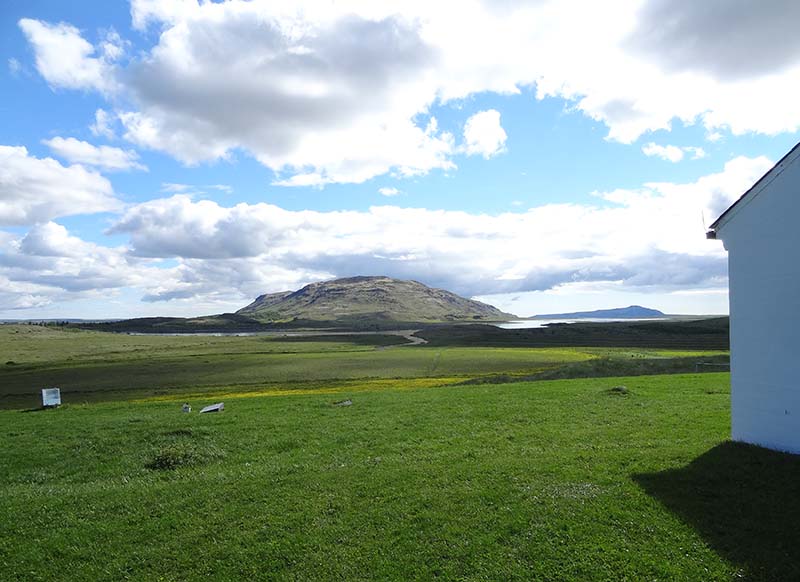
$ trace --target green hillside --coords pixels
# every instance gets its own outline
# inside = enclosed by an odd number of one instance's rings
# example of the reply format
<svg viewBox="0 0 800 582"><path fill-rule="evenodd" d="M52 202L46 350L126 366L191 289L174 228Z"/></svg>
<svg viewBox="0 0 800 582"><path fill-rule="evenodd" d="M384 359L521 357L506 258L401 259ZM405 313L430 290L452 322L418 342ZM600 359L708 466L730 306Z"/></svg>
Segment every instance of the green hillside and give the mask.
<svg viewBox="0 0 800 582"><path fill-rule="evenodd" d="M379 321L414 322L502 321L515 318L487 304L464 298L445 290L430 288L418 282L379 277L355 277L310 284L296 291L263 295L236 313L266 322L300 320L350 322Z"/></svg>

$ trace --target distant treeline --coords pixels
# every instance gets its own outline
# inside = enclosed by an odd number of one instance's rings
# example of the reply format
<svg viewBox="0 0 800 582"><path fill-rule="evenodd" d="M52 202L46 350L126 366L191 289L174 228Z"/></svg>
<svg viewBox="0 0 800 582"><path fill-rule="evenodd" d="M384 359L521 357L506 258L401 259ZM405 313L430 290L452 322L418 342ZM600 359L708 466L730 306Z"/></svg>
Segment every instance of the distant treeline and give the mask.
<svg viewBox="0 0 800 582"><path fill-rule="evenodd" d="M6 321L0 321L0 324L7 325L26 325L46 327L64 327L73 323L68 320L30 320L26 321L22 320L8 320Z"/></svg>

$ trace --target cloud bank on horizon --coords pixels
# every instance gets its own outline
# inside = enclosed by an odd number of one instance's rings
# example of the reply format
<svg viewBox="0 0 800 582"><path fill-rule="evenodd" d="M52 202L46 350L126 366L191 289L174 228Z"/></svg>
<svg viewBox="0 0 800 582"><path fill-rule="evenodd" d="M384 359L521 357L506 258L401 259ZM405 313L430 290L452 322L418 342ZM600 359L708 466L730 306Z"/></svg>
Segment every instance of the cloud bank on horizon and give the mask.
<svg viewBox="0 0 800 582"><path fill-rule="evenodd" d="M0 315L30 317L54 308L118 298L115 315L233 309L257 295L332 277L368 274L413 278L469 296L545 292L570 286L658 294L720 291L727 282L724 250L703 238L703 224L718 214L771 166L775 154L734 149L737 137L792 135L800 131L800 44L791 26L800 19L798 3L783 0L761 2L633 0L608 4L574 0L464 1L456 15L445 4L410 0L275 3L266 1L131 0L129 29L86 31L69 22L26 15L12 23L29 50L30 62L8 58L8 75L28 84L42 79L51 98L77 96L91 104L91 118L76 120L66 107L63 122L37 138L12 136L0 150ZM508 124L502 99L531 93L530 108L549 100L561 100L565 115L579 116L604 129L603 142L674 164L713 163L704 174L672 180L645 180L606 191L577 192L575 201L532 203L518 211L438 210L418 200L406 207L408 184L454 176L478 163L487 171L508 172L516 127ZM369 182L378 199L363 207L291 209L256 199L264 186L306 193L353 187ZM161 168L175 163L189 176L215 164L234 168L240 160L255 160L263 169L262 181L251 183L252 196L241 200L224 184L197 186L175 182ZM662 137L678 127L700 128L705 144L670 144ZM715 161L707 150L727 139L732 148ZM141 193L142 175L153 175L163 186ZM457 122L444 125L436 112L445 108ZM207 200L209 190L229 198ZM81 224L76 233L64 224Z"/></svg>

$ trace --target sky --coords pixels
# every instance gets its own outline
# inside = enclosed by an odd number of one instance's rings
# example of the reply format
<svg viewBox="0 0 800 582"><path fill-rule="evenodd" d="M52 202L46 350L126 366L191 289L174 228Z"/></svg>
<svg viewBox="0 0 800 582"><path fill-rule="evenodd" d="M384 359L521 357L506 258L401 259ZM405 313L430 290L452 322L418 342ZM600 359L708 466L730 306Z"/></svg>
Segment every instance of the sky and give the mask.
<svg viewBox="0 0 800 582"><path fill-rule="evenodd" d="M720 242L705 240L706 227L800 140L800 35L800 3L793 0L616 0L462 0L458 2L347 0L248 1L144 0L93 2L5 0L0 11L0 318L119 318L160 315L187 316L234 311L264 293L295 289L310 282L355 275L383 275L414 280L478 299L521 316L640 304L669 313L727 314L727 256Z"/></svg>

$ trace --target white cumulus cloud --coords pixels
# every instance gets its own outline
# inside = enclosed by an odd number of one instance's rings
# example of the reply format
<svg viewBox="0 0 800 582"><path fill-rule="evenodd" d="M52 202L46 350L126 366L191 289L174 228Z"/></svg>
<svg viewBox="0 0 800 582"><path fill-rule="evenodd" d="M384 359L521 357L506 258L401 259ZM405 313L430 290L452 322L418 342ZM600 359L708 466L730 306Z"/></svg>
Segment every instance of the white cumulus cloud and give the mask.
<svg viewBox="0 0 800 582"><path fill-rule="evenodd" d="M108 233L129 237L126 245L112 248L81 240L56 223L43 221L20 235L0 231L0 300L5 306L23 309L85 297L104 297L127 289L138 294L145 303L168 301L169 305L156 310L195 314L227 310L244 305L260 293L293 289L309 282L343 276L378 274L414 279L469 296L480 296L579 289L585 294L613 289L619 293L704 292L726 289L726 255L720 244L705 239L704 221L711 221L772 165L766 158L736 157L719 171L688 183L647 183L638 189L597 193L599 204L551 204L492 215L468 212L377 206L364 211L296 211L264 203L226 206L180 194L127 207Z"/></svg>
<svg viewBox="0 0 800 582"><path fill-rule="evenodd" d="M453 139L448 133L439 131L433 119L417 125L415 116L426 111L434 96L429 93L429 80L436 58L435 50L424 42L413 20L391 15L371 19L355 13L329 14L288 10L275 4L236 2L195 6L181 23L167 24L158 45L130 71L130 89L140 110L121 113L126 138L142 146L163 150L189 164L227 157L233 149L242 148L281 176L276 182L283 185L320 185L330 182L361 182L388 171L404 176L423 174L434 168L452 168ZM133 12L146 21L145 9L135 4Z"/></svg>
<svg viewBox="0 0 800 582"><path fill-rule="evenodd" d="M117 292L126 287L137 287L145 289L170 276L169 271L156 268L128 256L122 247L112 248L85 241L72 235L61 225L51 222L34 225L25 235L0 242L0 280L8 280L12 287L0 291L0 299L5 295L12 300L11 305L17 308L46 305L55 301L63 301L86 297L107 297L109 292Z"/></svg>
<svg viewBox="0 0 800 582"><path fill-rule="evenodd" d="M90 126L90 130L93 135L108 139L116 138L113 126L115 122L115 117L104 109L97 109L95 113L95 121Z"/></svg>
<svg viewBox="0 0 800 582"><path fill-rule="evenodd" d="M230 158L243 151L277 173L276 184L318 186L333 182L361 182L386 173L402 177L455 168L457 156L471 151L488 157L503 150L502 127L472 128L462 147L430 117L434 106L457 103L483 93L516 94L531 91L536 99L555 97L568 100L568 111L582 114L608 126L608 139L630 144L653 130L669 130L674 123L702 124L710 134L755 132L770 135L800 129L799 88L800 52L797 41L764 42L764 38L787 38L796 6L789 0L768 0L764 3L639 0L599 3L571 0L497 3L472 0L460 1L456 26L450 4L412 0L318 2L311 0L283 3L264 0L217 2L132 0L131 11L134 27L158 30L140 56L122 65L123 42L113 36L93 47L72 25L25 20L19 22L35 50L38 71L55 87L114 91L125 97L114 102L126 139L141 146L163 151L188 164Z"/></svg>
<svg viewBox="0 0 800 582"><path fill-rule="evenodd" d="M684 159L685 154L690 154L693 160L704 158L706 154L702 147L688 146L679 147L672 145L658 145L653 142L649 142L642 147L642 151L646 156L653 157L658 157L664 160L676 163Z"/></svg>
<svg viewBox="0 0 800 582"><path fill-rule="evenodd" d="M34 50L37 70L52 87L71 89L94 89L104 92L113 91L117 86L113 63L123 54L123 42L115 32L109 32L104 40L96 47L83 38L79 30L70 24L64 23L53 24L33 19L24 18L19 21L19 25Z"/></svg>
<svg viewBox="0 0 800 582"><path fill-rule="evenodd" d="M180 279L163 284L155 297L172 297L171 292L206 294L220 282L241 281L241 292L277 291L273 282L260 291L256 288L267 283L258 273L277 269L285 274L296 273L298 282L362 274L380 274L415 279L467 295L480 295L545 290L573 283L613 283L628 289L686 289L724 286L726 279L726 256L721 246L705 239L703 217L715 217L771 165L767 158L737 158L728 162L722 171L689 183L648 183L636 190L620 190L598 194L607 205L552 204L495 215L378 205L366 211L290 211L271 204L239 204L228 208L207 200L195 201L183 194L130 206L109 233L130 236L130 256L180 260Z"/></svg>
<svg viewBox="0 0 800 582"><path fill-rule="evenodd" d="M7 61L9 71L12 76L15 76L19 75L23 68L20 62L15 58L9 58Z"/></svg>
<svg viewBox="0 0 800 582"><path fill-rule="evenodd" d="M476 113L467 119L463 130L464 144L463 148L467 155L481 155L487 159L504 152L507 135L500 122L500 114L497 110L491 109Z"/></svg>
<svg viewBox="0 0 800 582"><path fill-rule="evenodd" d="M23 225L47 221L57 217L116 210L120 209L121 205L114 195L113 189L109 181L99 174L80 165L64 166L52 158L37 158L30 155L25 147L0 146L0 226Z"/></svg>
<svg viewBox="0 0 800 582"><path fill-rule="evenodd" d="M691 155L693 160L705 158L707 154L702 147L691 146L687 146L682 149Z"/></svg>
<svg viewBox="0 0 800 582"><path fill-rule="evenodd" d="M662 146L652 142L645 144L642 148L642 152L647 156L654 156L674 163L682 160L684 156L684 151L679 147L670 145Z"/></svg>
<svg viewBox="0 0 800 582"><path fill-rule="evenodd" d="M145 166L138 161L139 157L135 151L108 146L97 146L71 137L67 138L58 136L51 139L43 141L56 155L72 163L94 166L110 171L117 170L128 170L132 169L147 170Z"/></svg>

